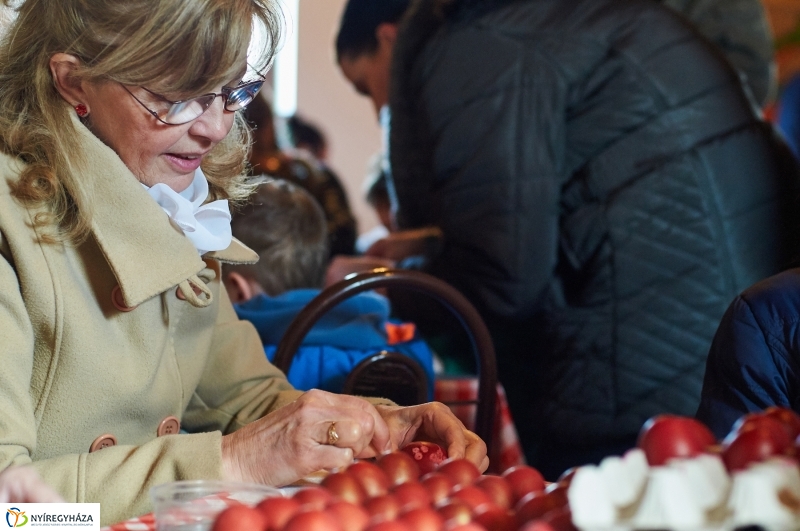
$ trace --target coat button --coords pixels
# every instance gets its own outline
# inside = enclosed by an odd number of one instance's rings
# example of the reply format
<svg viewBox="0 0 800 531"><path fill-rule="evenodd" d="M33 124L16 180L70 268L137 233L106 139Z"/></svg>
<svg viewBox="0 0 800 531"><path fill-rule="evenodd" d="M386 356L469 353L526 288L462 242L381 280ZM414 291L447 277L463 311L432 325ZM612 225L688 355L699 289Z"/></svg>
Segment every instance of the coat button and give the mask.
<svg viewBox="0 0 800 531"><path fill-rule="evenodd" d="M126 306L125 302L122 295L121 289L118 284L112 291L111 297L113 305L121 312L129 312L135 309L137 306L130 307Z"/></svg>
<svg viewBox="0 0 800 531"><path fill-rule="evenodd" d="M162 420L158 428L157 433L158 437L169 435L178 434L180 429L180 421L174 416L168 416Z"/></svg>
<svg viewBox="0 0 800 531"><path fill-rule="evenodd" d="M108 447L115 446L117 443L115 436L111 434L103 434L95 439L91 445L89 452L91 453Z"/></svg>

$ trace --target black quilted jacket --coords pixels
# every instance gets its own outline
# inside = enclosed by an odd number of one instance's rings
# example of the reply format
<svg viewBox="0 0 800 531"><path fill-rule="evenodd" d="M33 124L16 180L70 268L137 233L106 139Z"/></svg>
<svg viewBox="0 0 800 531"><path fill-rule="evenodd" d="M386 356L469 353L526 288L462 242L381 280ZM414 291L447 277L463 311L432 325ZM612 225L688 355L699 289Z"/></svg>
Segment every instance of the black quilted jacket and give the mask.
<svg viewBox="0 0 800 531"><path fill-rule="evenodd" d="M646 0L420 0L406 16L396 43L392 76L390 154L402 226L440 225L445 235L444 247L428 269L457 287L477 305L493 330L500 371L530 461L548 470L564 467L630 446L643 422L652 415L665 412L693 415L698 404L706 355L718 322L730 301L745 287L784 268L796 246L792 223L798 216L795 169L788 153L756 115L736 75L716 51L671 11Z"/></svg>

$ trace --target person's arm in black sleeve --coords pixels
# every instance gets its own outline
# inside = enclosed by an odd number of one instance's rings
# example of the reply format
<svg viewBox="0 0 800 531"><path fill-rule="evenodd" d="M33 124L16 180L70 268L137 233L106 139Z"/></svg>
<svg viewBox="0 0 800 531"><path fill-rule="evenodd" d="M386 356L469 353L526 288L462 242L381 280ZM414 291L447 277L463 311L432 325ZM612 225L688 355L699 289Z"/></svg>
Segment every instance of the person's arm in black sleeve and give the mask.
<svg viewBox="0 0 800 531"><path fill-rule="evenodd" d="M563 84L554 66L534 52L519 56L499 45L491 64L471 64L468 72L460 72L461 65L443 65L430 71L420 94L426 108L423 134L416 134L406 118L392 115L392 158L393 178L404 228L437 226L443 233L440 250L426 262L425 270L452 284L474 302L501 316L522 316L535 307L552 278L557 257L560 188L562 184L559 172L564 153L564 103ZM470 52L446 49L442 55ZM427 153L422 145L405 145L406 141L429 146Z"/></svg>

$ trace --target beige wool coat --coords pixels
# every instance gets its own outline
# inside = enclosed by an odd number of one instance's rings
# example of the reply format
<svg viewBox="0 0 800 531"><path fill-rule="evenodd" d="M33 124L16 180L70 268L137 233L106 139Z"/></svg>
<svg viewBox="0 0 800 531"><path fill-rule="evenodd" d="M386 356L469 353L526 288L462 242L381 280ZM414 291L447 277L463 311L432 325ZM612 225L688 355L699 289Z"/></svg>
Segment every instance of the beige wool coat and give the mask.
<svg viewBox="0 0 800 531"><path fill-rule="evenodd" d="M9 186L22 166L19 160L0 154L0 375L0 466L29 463L70 502L100 502L103 525L149 511L148 488L172 480L221 477L221 437L300 396L265 356L258 336L251 324L238 320L220 282L220 262L253 263L258 256L235 240L227 250L200 256L114 152L75 119L75 126L91 168L81 177L93 196L92 236L80 245L40 244L31 226L34 213L10 196ZM214 300L206 307L197 307L177 296L178 284L189 279L205 282ZM156 436L161 421L172 415L189 434ZM89 453L92 442L105 433L115 436L117 445ZM130 311L121 311L111 302L116 287Z"/></svg>

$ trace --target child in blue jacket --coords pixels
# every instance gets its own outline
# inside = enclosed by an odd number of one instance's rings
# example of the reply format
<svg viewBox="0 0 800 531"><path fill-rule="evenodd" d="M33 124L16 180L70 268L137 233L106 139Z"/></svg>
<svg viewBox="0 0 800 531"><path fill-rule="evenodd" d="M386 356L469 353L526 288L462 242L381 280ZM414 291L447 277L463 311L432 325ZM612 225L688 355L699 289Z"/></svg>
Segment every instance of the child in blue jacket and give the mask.
<svg viewBox="0 0 800 531"><path fill-rule="evenodd" d="M321 207L308 192L283 180L271 180L260 184L251 202L235 215L232 222L233 235L260 255L259 263L247 266L224 266L223 280L239 318L252 322L260 335L267 356L272 361L277 346L294 317L319 293L323 282L328 257L326 221ZM434 378L432 353L423 340L417 337L412 325L396 323L390 320L390 305L388 299L376 292L365 292L347 299L323 316L306 336L290 367L287 377L294 387L303 390L314 388L340 393L346 377L360 361L383 350L406 354L418 362L427 375L429 398L432 399Z"/></svg>

